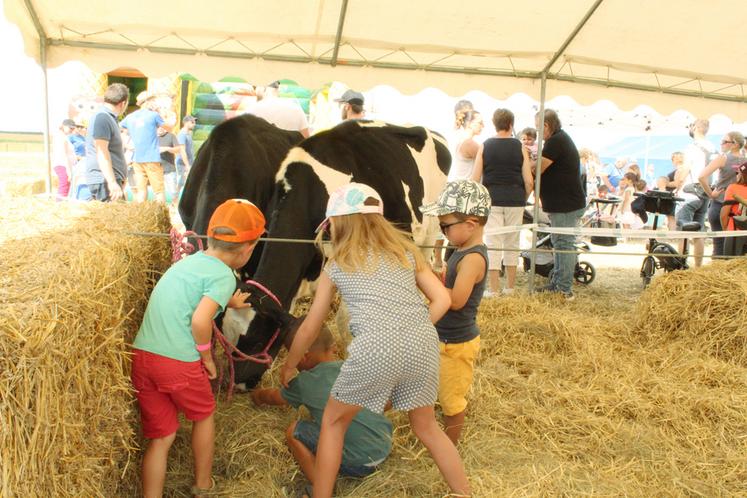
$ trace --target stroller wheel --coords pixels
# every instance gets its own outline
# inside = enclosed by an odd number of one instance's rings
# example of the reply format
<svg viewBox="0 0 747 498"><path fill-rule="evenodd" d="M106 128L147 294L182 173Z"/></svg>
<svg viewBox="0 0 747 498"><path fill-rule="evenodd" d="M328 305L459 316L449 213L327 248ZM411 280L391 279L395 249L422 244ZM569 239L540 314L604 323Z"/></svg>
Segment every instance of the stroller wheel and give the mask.
<svg viewBox="0 0 747 498"><path fill-rule="evenodd" d="M577 263L575 269L574 274L574 278L577 282L581 284L588 285L594 281L595 277L595 269L593 265L588 262L582 261Z"/></svg>
<svg viewBox="0 0 747 498"><path fill-rule="evenodd" d="M650 283L653 276L656 270L656 264L654 258L651 256L647 256L644 260L642 266L640 274L642 279L643 288L645 289Z"/></svg>

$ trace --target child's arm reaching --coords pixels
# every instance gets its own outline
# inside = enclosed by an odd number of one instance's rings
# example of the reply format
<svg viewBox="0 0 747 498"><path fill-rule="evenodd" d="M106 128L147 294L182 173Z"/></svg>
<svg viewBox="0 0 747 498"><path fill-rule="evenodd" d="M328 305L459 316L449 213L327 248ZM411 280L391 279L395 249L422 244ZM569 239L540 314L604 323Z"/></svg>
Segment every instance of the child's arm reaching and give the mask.
<svg viewBox="0 0 747 498"><path fill-rule="evenodd" d="M424 266L424 268L416 272L416 281L419 288L429 300L430 318L432 323L436 323L448 310L451 304L451 300L449 293L438 278L432 272L429 268Z"/></svg>
<svg viewBox="0 0 747 498"><path fill-rule="evenodd" d="M322 272L319 279L317 289L311 306L307 315L296 334L285 362L281 368L280 375L280 381L283 386L287 387L294 374L297 365L316 338L324 321L328 316L335 291L335 287L326 272Z"/></svg>
<svg viewBox="0 0 747 498"><path fill-rule="evenodd" d="M451 302L450 310L458 310L463 308L472 293L474 286L477 282L481 281L484 276L486 268L485 260L479 253L473 253L465 256L460 262L457 269L457 275L452 289L446 289L450 294Z"/></svg>
<svg viewBox="0 0 747 498"><path fill-rule="evenodd" d="M212 320L220 305L208 296L203 296L193 314L191 323L193 336L203 363L210 379L215 379L217 375L216 367L213 361L210 347L203 349L198 349L202 345L209 345L212 337Z"/></svg>

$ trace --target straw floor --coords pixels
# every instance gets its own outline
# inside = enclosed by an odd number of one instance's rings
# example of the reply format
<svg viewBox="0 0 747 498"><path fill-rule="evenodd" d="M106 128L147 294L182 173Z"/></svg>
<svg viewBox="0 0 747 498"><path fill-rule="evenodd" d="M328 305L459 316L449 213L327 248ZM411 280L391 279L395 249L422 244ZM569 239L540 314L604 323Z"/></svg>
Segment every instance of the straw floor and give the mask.
<svg viewBox="0 0 747 498"><path fill-rule="evenodd" d="M59 203L27 198L0 200L0 497L116 496L124 475L132 474L137 457L136 416L129 379L129 342L134 337L153 283L169 261L168 239L145 239L122 233L127 230L163 232L169 224L166 209L153 205L144 206Z"/></svg>
<svg viewBox="0 0 747 498"><path fill-rule="evenodd" d="M681 289L688 274L660 276L642 296L637 270L600 269L597 281L587 288L577 288L577 300L569 303L554 297L520 295L483 301L479 318L482 334L482 349L476 371L467 424L459 447L476 496L747 496L747 371L737 356L713 355L711 347L702 347L695 323L686 337L663 335L675 313L685 317L692 308L683 292L711 300L703 307L712 309L719 301L724 337L747 336L743 314L747 291L732 281L732 294L717 293L717 300L701 285L725 279L725 273L747 272L747 261L695 271L696 287ZM247 395L237 395L231 404L221 400L217 417L216 496L289 496L302 477L284 445L283 429L299 415L292 410L255 408ZM395 425L394 452L375 475L363 480L340 479L337 490L338 496L365 497L408 497L445 496L448 491L426 450L413 436L403 414L389 414ZM187 496L191 479L187 425L175 443L168 475L167 496ZM263 380L266 386L277 385L275 370ZM681 297L671 299L673 285ZM648 334L641 332L642 324L649 324ZM693 320L703 320L703 314L696 312Z"/></svg>
<svg viewBox="0 0 747 498"><path fill-rule="evenodd" d="M587 288L576 288L577 299L570 303L555 297L518 295L484 300L479 314L482 342L465 430L459 447L476 496L747 496L747 367L745 363L747 259L656 278L650 289L641 294L637 269L598 268L597 280ZM0 261L0 496L137 496L141 439L129 383L127 346L141 318L151 286L169 258L166 240L123 236L121 230L163 231L168 223L165 210L152 206L108 206L18 202L1 206ZM216 421L215 496L287 497L303 478L284 445L284 428L300 414L288 409L255 408L247 395L238 395L228 404L221 393ZM394 452L373 476L362 480L340 479L336 494L353 497L407 497L446 496L447 489L428 453L410 432L405 415L394 413ZM170 455L166 496L188 496L192 478L188 423L184 424ZM276 385L282 355L263 385ZM339 337L342 351L349 338Z"/></svg>

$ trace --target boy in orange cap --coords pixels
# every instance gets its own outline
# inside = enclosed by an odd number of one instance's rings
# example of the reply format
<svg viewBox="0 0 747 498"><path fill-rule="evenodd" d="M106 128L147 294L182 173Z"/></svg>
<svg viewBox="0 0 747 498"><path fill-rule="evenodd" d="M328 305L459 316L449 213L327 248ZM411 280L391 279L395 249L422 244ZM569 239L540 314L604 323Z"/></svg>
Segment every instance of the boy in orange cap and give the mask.
<svg viewBox="0 0 747 498"><path fill-rule="evenodd" d="M252 253L258 239L265 232L265 217L255 205L243 199L232 199L221 204L212 215L208 229L208 249L189 256L174 264L161 278L153 290L140 328L133 344L134 352L131 377L139 404L144 436L150 440L143 459L142 484L144 497L162 496L165 479L168 453L179 426L177 415L180 411L193 422L192 439L195 474L194 495L199 495L212 488L212 466L214 450L214 418L215 403L209 380L216 378L216 368L211 355L212 319L226 307L241 308L250 306L245 301L249 294L236 290L236 280L232 271L245 265Z"/></svg>

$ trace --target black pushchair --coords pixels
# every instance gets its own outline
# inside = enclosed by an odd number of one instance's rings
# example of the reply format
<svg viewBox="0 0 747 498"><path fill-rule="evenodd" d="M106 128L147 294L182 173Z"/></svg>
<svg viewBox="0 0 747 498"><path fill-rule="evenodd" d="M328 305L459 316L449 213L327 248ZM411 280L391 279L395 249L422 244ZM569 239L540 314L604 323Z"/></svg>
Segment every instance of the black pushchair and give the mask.
<svg viewBox="0 0 747 498"><path fill-rule="evenodd" d="M551 235L538 230L536 248L545 250L549 252L538 252L524 251L520 252L520 257L525 272L530 272L532 259L535 258L535 270L536 274L549 278L554 268L554 257L552 252L553 246L551 240ZM577 261L574 270L574 278L576 282L585 285L592 283L596 275L595 267L590 263L586 261ZM574 245L577 251L582 252L590 252L590 247L587 242L577 240ZM532 223L533 215L525 210L524 217L524 223Z"/></svg>

